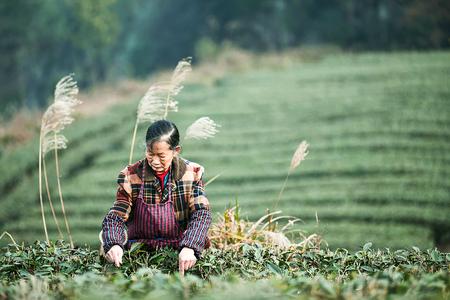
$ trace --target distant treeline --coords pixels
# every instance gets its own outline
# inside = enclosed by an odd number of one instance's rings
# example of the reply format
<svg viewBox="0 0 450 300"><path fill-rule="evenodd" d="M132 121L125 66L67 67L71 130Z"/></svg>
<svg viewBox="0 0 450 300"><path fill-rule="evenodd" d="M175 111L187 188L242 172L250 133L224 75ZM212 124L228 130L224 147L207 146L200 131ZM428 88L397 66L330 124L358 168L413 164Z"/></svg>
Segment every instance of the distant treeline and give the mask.
<svg viewBox="0 0 450 300"><path fill-rule="evenodd" d="M0 4L0 98L3 115L8 115L20 106L41 107L45 105L57 80L72 71L82 89L96 82L123 77L142 77L159 68L174 65L181 57L194 56L194 63L221 46L226 41L242 48L254 51L282 50L286 48L310 45L335 45L344 49L361 50L434 49L449 48L450 16L450 0L230 0L2 0Z"/></svg>

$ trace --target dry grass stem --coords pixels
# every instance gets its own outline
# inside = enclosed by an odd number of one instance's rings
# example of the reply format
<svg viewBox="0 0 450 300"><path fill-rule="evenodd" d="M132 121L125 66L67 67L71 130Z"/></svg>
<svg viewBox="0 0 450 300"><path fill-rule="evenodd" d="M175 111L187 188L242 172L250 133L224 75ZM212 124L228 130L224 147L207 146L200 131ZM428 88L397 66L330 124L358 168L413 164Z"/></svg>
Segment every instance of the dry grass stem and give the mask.
<svg viewBox="0 0 450 300"><path fill-rule="evenodd" d="M219 177L223 174L221 173L220 173L216 175L212 178L207 181L204 185L205 187L213 182Z"/></svg>
<svg viewBox="0 0 450 300"><path fill-rule="evenodd" d="M19 250L18 245L14 239L11 234L6 231L4 231L0 236L0 241L5 235L9 237L13 243L16 249Z"/></svg>
<svg viewBox="0 0 450 300"><path fill-rule="evenodd" d="M296 222L301 221L301 220L293 216L278 216L278 217L271 219L271 217L269 221L268 221L263 225L262 225L261 229L264 229L268 227L274 222L284 219L288 219L289 221L287 225L289 225L288 227L292 225Z"/></svg>
<svg viewBox="0 0 450 300"><path fill-rule="evenodd" d="M281 198L285 188L287 184L288 179L292 171L300 165L301 161L305 160L305 158L309 152L307 150L309 145L306 141L302 141L297 148L291 160L291 163L289 168L288 173L283 183L283 184L276 201L274 205L273 204L273 209L277 208L279 202Z"/></svg>
<svg viewBox="0 0 450 300"><path fill-rule="evenodd" d="M42 132L41 134L39 148L39 159L38 157L39 163L39 169L38 167L39 173L39 178L38 176L39 184L39 196L41 215L43 223L44 231L47 243L51 242L49 240L46 223L44 209L43 203L42 188L42 159L43 155L42 148L42 142L43 138L42 137Z"/></svg>
<svg viewBox="0 0 450 300"><path fill-rule="evenodd" d="M49 203L53 218L55 222L59 236L62 240L63 237L56 214L54 209L53 202L51 196L48 179L46 165L45 157L42 159L43 163L43 170L45 185L47 193L47 195Z"/></svg>
<svg viewBox="0 0 450 300"><path fill-rule="evenodd" d="M72 114L74 106L81 104L81 102L76 98L79 92L76 81L74 81L72 75L70 75L62 78L57 84L55 90L55 103L63 103L67 105L70 109ZM73 248L74 246L73 240L71 234L69 225L66 214L62 192L60 180L60 171L58 157L58 148L59 150L58 143L62 140L66 140L62 135L62 139L55 131L53 135L55 141L54 146L56 170L56 176L59 196L63 215L71 247Z"/></svg>
<svg viewBox="0 0 450 300"><path fill-rule="evenodd" d="M56 174L58 190L59 198L60 198L61 208L63 215L69 239L70 244L73 249L74 247L73 240L71 234L69 224L67 218L63 199L61 186L60 179L60 172L58 156L58 151L56 147L55 149L55 156L56 170Z"/></svg>
<svg viewBox="0 0 450 300"><path fill-rule="evenodd" d="M209 236L214 247L221 249L237 249L245 244L253 244L258 243L268 247L274 247L284 249L292 247L313 248L319 248L321 241L320 237L316 235L311 235L307 237L300 233L301 242L297 243L293 243L285 234L301 230L288 230L300 219L289 216L279 216L271 221L270 218L274 215L282 213L279 211L268 213L255 222L241 220L239 216L239 206L235 206L224 211L223 215L219 215L219 220L211 225L209 232ZM288 223L280 229L277 229L277 224L275 220L287 219ZM268 218L269 220L264 223Z"/></svg>
<svg viewBox="0 0 450 300"><path fill-rule="evenodd" d="M72 115L75 106L82 103L76 97L79 92L76 81L73 81L72 74L64 77L57 83L54 94L54 102L47 109L42 118L40 135L39 156L39 188L41 211L46 239L49 242L45 219L42 196L42 162L46 154L51 150L55 150L55 156L57 177L58 189L67 231L72 248L73 243L64 209L64 205L63 201L59 176L59 168L57 150L66 148L67 139L63 135L59 134L66 126L72 123L74 119ZM47 193L51 202L50 193L48 189L48 184L46 183ZM57 223L56 217L52 208L52 212L55 219L55 223ZM50 203L51 208L54 206Z"/></svg>
<svg viewBox="0 0 450 300"><path fill-rule="evenodd" d="M272 216L272 215L281 213L281 211L274 211L276 212L268 213L263 216L258 220L254 223L253 224L251 228L249 229L248 234L251 235L264 220Z"/></svg>

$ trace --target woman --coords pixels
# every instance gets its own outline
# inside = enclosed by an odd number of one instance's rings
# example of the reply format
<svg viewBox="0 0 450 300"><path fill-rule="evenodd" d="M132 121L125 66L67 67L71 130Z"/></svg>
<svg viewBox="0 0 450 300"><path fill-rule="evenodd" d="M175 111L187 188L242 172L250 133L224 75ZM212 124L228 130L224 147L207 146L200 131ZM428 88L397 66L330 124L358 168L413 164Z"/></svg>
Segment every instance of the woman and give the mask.
<svg viewBox="0 0 450 300"><path fill-rule="evenodd" d="M101 238L106 259L118 266L122 263L123 249L128 250L133 242L140 242L152 249L168 246L179 251L179 271L182 276L187 269L192 267L201 256L202 250L210 246L207 232L211 223L210 205L205 193L202 177L204 168L198 164L191 162L180 157L179 132L174 123L164 120L159 120L150 125L146 134L146 157L128 166L119 173L117 195L113 206L103 220Z"/></svg>

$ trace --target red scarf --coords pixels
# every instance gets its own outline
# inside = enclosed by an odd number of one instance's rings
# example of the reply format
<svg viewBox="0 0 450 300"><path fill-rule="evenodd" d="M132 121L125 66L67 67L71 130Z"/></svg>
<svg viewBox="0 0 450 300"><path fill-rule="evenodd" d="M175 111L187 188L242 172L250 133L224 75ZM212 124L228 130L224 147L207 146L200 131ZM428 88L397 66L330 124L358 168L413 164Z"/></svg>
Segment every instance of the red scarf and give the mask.
<svg viewBox="0 0 450 300"><path fill-rule="evenodd" d="M159 174L155 174L156 176L159 180L161 188L161 191L164 191L165 186L164 182L165 184L165 177L168 173L170 169L170 167L163 173Z"/></svg>

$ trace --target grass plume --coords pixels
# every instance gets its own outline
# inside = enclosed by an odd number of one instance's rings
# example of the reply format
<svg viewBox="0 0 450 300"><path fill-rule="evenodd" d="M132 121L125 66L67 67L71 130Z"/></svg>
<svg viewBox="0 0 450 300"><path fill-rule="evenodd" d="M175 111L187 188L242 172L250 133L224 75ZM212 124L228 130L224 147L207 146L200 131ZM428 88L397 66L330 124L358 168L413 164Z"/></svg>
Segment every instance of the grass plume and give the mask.
<svg viewBox="0 0 450 300"><path fill-rule="evenodd" d="M297 148L291 160L290 166L282 187L280 191L277 199L273 207L275 210L280 200L286 186L289 177L292 172L293 171L300 165L301 161L305 160L306 157L309 152L307 150L309 145L306 141L302 141Z"/></svg>
<svg viewBox="0 0 450 300"><path fill-rule="evenodd" d="M202 117L198 119L188 127L186 131L185 138L183 139L207 139L213 137L218 131L217 127L220 127L220 125L216 124L213 120L208 117Z"/></svg>
<svg viewBox="0 0 450 300"><path fill-rule="evenodd" d="M179 61L173 73L170 81L157 83L151 85L139 103L137 111L137 116L133 132L129 161L131 165L138 126L142 122L153 122L162 119L166 119L170 111L178 112L178 103L174 97L183 89L183 83L187 76L191 71L191 58L189 57Z"/></svg>
<svg viewBox="0 0 450 300"><path fill-rule="evenodd" d="M77 83L73 79L72 74L64 77L57 83L54 94L54 101L47 109L42 118L40 134L39 157L39 192L41 211L45 235L48 243L49 241L43 205L42 188L42 165L45 164L45 156L50 150L54 150L55 154L56 171L59 195L67 232L68 233L71 246L73 247L73 241L70 232L69 226L65 212L61 188L60 180L58 156L58 149L66 149L67 140L60 132L68 125L72 123L74 119L72 115L75 106L81 103L76 97L78 93ZM52 203L50 203L55 220L59 231L59 226L54 213ZM47 190L49 198L49 202L51 202L49 191ZM46 186L48 190L48 181L46 178ZM45 173L45 178L48 176Z"/></svg>

